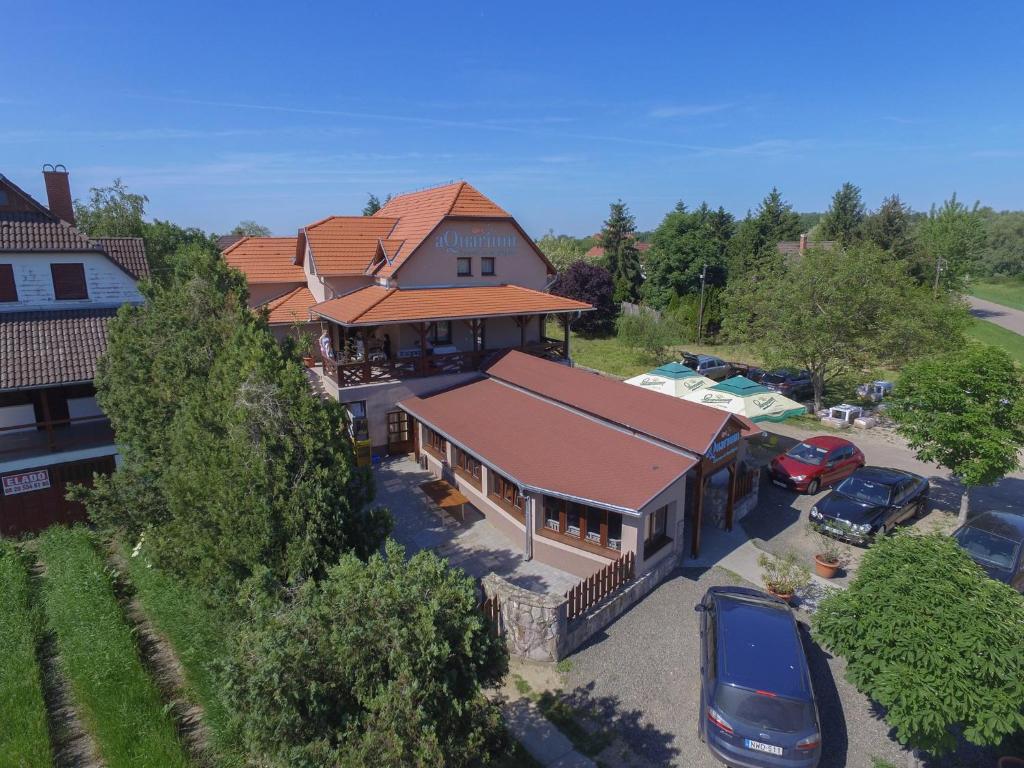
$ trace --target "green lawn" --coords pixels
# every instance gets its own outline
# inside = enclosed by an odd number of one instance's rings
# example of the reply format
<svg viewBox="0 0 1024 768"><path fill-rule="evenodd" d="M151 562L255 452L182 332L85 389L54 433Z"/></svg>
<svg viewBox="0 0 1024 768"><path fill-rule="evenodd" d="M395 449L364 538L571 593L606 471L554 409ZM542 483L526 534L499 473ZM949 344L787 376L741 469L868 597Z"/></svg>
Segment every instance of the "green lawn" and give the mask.
<svg viewBox="0 0 1024 768"><path fill-rule="evenodd" d="M230 726L230 715L223 702L215 670L215 665L226 657L232 629L226 619L207 608L201 599L188 586L166 573L148 564L144 552L137 557L128 557L128 574L146 613L155 626L169 641L185 670L186 688L190 698L203 707L204 721L209 729L217 765L223 768L243 764L241 749Z"/></svg>
<svg viewBox="0 0 1024 768"><path fill-rule="evenodd" d="M63 669L70 683L83 720L96 741L104 763L110 768L186 768L189 764L171 718L154 683L142 666L132 630L127 623L115 596L111 579L85 528L53 526L39 538L39 555L46 569L42 587L43 603L48 623L55 635Z"/></svg>
<svg viewBox="0 0 1024 768"><path fill-rule="evenodd" d="M967 331L968 336L980 342L1002 348L1021 365L1024 366L1024 336L985 320L975 319Z"/></svg>
<svg viewBox="0 0 1024 768"><path fill-rule="evenodd" d="M979 298L1017 309L1024 310L1024 280L1016 279L1005 279L1006 280L972 282L969 288L970 293Z"/></svg>
<svg viewBox="0 0 1024 768"><path fill-rule="evenodd" d="M42 690L42 677L36 650L41 631L41 618L37 605L33 605L27 561L15 544L10 541L0 540L0 757L5 765L14 765L20 768L45 768L52 765L47 717Z"/></svg>

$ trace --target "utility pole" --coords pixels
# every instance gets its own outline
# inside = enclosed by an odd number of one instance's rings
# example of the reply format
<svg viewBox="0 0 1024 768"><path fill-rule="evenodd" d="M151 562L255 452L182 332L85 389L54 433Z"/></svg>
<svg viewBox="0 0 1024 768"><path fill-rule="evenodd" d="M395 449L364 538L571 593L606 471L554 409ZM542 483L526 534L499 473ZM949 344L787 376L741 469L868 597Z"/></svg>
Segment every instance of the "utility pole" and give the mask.
<svg viewBox="0 0 1024 768"><path fill-rule="evenodd" d="M938 298L939 288L939 281L941 272L944 266L944 260L940 257L936 257L936 268L933 295Z"/></svg>
<svg viewBox="0 0 1024 768"><path fill-rule="evenodd" d="M697 344L701 345L702 336L704 301L706 276L708 264L705 262L702 267L702 271L700 275L701 285L701 289L699 311L697 333Z"/></svg>

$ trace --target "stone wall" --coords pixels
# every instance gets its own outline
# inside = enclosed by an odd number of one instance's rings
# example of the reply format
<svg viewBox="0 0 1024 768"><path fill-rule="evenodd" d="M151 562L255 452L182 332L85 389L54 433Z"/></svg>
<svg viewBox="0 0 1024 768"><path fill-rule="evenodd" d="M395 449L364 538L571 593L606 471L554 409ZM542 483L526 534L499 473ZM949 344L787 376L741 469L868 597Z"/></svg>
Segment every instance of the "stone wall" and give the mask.
<svg viewBox="0 0 1024 768"><path fill-rule="evenodd" d="M563 595L537 593L513 585L493 572L483 578L483 588L487 597L498 598L500 613L500 628L504 632L510 654L528 660L553 662L561 659L560 647L566 636L566 599Z"/></svg>

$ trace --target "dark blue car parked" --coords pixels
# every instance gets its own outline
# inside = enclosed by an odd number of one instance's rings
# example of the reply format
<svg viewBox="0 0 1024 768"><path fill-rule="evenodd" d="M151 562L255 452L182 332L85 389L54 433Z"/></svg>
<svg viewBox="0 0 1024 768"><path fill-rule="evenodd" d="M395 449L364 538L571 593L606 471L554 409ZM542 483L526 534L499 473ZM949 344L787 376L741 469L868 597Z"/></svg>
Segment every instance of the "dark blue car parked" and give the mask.
<svg viewBox="0 0 1024 768"><path fill-rule="evenodd" d="M712 587L695 610L701 611L701 716L698 733L715 757L734 768L815 768L820 760L821 742L819 723L806 657L795 619L786 603L760 591L737 587Z"/></svg>

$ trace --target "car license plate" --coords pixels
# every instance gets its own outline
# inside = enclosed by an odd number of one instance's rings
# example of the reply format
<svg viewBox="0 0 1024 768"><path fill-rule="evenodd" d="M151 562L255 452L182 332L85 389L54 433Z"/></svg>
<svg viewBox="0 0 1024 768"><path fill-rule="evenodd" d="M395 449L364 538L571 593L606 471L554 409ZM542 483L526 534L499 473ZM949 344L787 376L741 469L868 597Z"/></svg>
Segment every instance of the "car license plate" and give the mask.
<svg viewBox="0 0 1024 768"><path fill-rule="evenodd" d="M784 750L780 747L756 741L749 739L745 739L744 742L746 748L753 750L775 755L782 755Z"/></svg>
<svg viewBox="0 0 1024 768"><path fill-rule="evenodd" d="M834 527L825 525L824 527L825 531L837 536L842 536L844 535L843 531Z"/></svg>
<svg viewBox="0 0 1024 768"><path fill-rule="evenodd" d="M777 486L783 488L787 488L787 484L782 481L777 479L773 479L772 482Z"/></svg>

